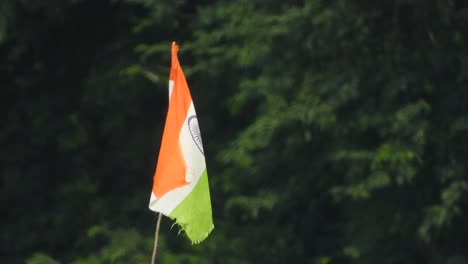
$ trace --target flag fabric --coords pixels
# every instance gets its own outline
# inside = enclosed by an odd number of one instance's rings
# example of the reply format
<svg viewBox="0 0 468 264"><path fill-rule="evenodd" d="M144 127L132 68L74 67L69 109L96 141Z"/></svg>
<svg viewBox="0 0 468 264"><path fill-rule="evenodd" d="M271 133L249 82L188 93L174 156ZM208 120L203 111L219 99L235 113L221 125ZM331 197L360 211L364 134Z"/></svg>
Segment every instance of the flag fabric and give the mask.
<svg viewBox="0 0 468 264"><path fill-rule="evenodd" d="M171 67L169 81L169 106L158 159L149 206L151 210L162 213L175 221L185 232L193 244L198 243L205 239L213 229L211 204L207 172L201 135L196 113L188 86L177 56L178 47L174 41L172 47Z"/></svg>

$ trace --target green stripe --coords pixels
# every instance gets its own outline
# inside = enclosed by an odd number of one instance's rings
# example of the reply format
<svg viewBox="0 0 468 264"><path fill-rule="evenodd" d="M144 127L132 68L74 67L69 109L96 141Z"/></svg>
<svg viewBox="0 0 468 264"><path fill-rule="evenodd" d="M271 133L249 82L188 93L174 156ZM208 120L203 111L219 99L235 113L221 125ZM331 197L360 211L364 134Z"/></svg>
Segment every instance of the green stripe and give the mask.
<svg viewBox="0 0 468 264"><path fill-rule="evenodd" d="M175 221L186 233L192 244L198 243L205 239L214 228L212 217L212 213L209 188L208 181L207 170L205 169L195 187L192 191L171 213L169 217Z"/></svg>

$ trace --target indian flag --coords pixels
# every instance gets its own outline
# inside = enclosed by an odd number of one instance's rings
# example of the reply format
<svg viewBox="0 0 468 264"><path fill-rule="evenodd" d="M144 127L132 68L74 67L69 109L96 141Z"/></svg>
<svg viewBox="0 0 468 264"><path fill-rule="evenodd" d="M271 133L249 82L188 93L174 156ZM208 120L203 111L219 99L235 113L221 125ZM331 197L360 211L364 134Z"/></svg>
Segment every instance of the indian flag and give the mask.
<svg viewBox="0 0 468 264"><path fill-rule="evenodd" d="M177 56L178 47L173 41L172 46L172 59L169 83L169 106L159 154L149 206L151 210L162 213L175 221L186 233L192 243L198 243L205 239L213 229L212 213L207 172L201 135L196 113L188 86Z"/></svg>

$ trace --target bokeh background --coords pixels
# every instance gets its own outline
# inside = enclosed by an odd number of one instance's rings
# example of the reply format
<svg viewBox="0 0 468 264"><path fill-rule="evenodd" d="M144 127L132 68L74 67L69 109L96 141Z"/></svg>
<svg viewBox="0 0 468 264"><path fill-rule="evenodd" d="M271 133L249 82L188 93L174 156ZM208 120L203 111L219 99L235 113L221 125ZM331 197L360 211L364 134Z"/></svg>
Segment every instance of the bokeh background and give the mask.
<svg viewBox="0 0 468 264"><path fill-rule="evenodd" d="M0 0L0 189L1 193L0 263L55 264L150 263L156 215L147 209L167 107L167 91L171 42L175 39L181 46L179 57L191 89L204 139L216 230L202 243L194 247L168 218L163 218L158 259L160 263L212 263L241 264L254 263L367 264L468 264L468 2L460 0L333 1L325 0L220 0Z"/></svg>

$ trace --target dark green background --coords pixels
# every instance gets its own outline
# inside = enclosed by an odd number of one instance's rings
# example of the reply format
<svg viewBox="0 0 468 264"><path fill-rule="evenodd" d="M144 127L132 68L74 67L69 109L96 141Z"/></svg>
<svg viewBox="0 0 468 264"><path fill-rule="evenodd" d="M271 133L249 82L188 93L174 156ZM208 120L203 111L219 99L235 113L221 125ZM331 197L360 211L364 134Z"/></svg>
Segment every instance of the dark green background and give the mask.
<svg viewBox="0 0 468 264"><path fill-rule="evenodd" d="M210 182L215 230L202 244L193 247L170 219L163 219L158 259L160 263L205 263L416 264L468 264L468 258L468 3L460 0L334 1L324 0L294 1L274 0L204 1L172 0L1 0L0 5L0 185L1 199L0 262L36 264L61 263L83 264L112 263L150 263L156 215L147 209L167 105L167 84L170 62L170 44L175 39L181 46L179 57L191 88L203 136Z"/></svg>

